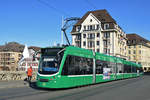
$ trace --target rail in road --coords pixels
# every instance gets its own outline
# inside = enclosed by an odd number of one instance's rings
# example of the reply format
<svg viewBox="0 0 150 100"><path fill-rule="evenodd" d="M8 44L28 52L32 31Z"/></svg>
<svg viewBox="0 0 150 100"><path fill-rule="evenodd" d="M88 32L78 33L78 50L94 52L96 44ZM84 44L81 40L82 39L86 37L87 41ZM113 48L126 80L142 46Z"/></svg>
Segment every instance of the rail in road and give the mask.
<svg viewBox="0 0 150 100"><path fill-rule="evenodd" d="M34 86L28 87L15 88L5 89L0 89L0 100L41 100L150 100L150 94L149 96L150 86L150 77L149 75L141 77L130 79L116 81L105 83L93 85L77 88L68 89L64 90L57 90L43 89L39 89Z"/></svg>

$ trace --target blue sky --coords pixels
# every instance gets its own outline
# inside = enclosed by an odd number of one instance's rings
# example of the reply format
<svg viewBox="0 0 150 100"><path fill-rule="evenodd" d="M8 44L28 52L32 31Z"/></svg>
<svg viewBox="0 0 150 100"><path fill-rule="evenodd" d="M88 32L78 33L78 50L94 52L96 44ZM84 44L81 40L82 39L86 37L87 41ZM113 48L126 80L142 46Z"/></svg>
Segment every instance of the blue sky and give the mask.
<svg viewBox="0 0 150 100"><path fill-rule="evenodd" d="M61 24L62 16L64 16L64 18L73 17L81 17L88 11L102 9L107 9L111 16L113 17L126 33L136 33L145 38L149 40L150 40L150 8L149 3L150 5L150 0L0 0L0 45L2 45L8 42L14 41L18 42L22 44L26 44L29 46L38 46L43 47L50 46L54 44L54 42L59 43L61 42ZM67 34L70 38L71 36L69 32L71 29L67 31ZM45 4L41 3L44 2Z"/></svg>

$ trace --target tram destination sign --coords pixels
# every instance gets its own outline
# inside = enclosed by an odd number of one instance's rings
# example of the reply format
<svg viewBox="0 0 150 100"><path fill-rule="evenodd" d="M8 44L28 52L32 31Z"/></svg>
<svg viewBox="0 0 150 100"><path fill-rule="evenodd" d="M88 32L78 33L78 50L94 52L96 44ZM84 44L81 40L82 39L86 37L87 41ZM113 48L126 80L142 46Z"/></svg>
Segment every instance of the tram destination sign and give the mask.
<svg viewBox="0 0 150 100"><path fill-rule="evenodd" d="M59 51L63 49L64 48L42 48L41 51L42 55L46 56L50 55L51 56L56 56Z"/></svg>

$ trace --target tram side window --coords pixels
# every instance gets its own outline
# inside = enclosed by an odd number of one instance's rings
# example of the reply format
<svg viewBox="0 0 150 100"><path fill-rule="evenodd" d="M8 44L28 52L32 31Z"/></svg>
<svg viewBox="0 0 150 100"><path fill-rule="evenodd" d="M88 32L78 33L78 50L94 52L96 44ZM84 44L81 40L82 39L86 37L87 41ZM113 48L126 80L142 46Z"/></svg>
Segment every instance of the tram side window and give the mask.
<svg viewBox="0 0 150 100"><path fill-rule="evenodd" d="M96 60L96 74L103 74L103 66L104 62L100 60Z"/></svg>
<svg viewBox="0 0 150 100"><path fill-rule="evenodd" d="M128 73L132 73L131 70L132 67L130 66L132 65L128 65Z"/></svg>
<svg viewBox="0 0 150 100"><path fill-rule="evenodd" d="M136 66L132 66L132 73L136 73Z"/></svg>
<svg viewBox="0 0 150 100"><path fill-rule="evenodd" d="M84 58L84 59L83 63L82 61L83 65L81 65L80 71L82 75L87 74L93 74L93 59L89 58ZM84 73L82 72L83 68L85 72Z"/></svg>
<svg viewBox="0 0 150 100"><path fill-rule="evenodd" d="M110 62L111 70L112 73L116 73L116 63Z"/></svg>
<svg viewBox="0 0 150 100"><path fill-rule="evenodd" d="M87 58L76 56L67 56L64 66L62 71L62 75L79 75L92 74L93 72L93 59Z"/></svg>
<svg viewBox="0 0 150 100"><path fill-rule="evenodd" d="M72 59L71 56L67 56L62 70L62 75L68 75L68 69L69 65L72 65L70 64Z"/></svg>
<svg viewBox="0 0 150 100"><path fill-rule="evenodd" d="M123 73L123 64L119 63L117 63L117 71L118 69L117 73Z"/></svg>
<svg viewBox="0 0 150 100"><path fill-rule="evenodd" d="M112 73L116 73L115 72L116 63L106 61L96 60L96 74L103 74L103 68L110 68L110 72Z"/></svg>
<svg viewBox="0 0 150 100"><path fill-rule="evenodd" d="M125 63L124 68L124 73L131 73L131 66L130 65L126 65Z"/></svg>

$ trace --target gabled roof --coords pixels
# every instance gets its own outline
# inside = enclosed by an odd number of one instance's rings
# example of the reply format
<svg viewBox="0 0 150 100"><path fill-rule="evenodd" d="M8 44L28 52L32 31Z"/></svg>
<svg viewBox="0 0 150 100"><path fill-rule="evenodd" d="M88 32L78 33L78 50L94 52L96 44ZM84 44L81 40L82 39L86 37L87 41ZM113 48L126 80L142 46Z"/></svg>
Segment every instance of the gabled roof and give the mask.
<svg viewBox="0 0 150 100"><path fill-rule="evenodd" d="M103 22L106 23L104 22L116 23L116 22L110 15L107 11L108 10L105 9L101 10L89 11L74 25L81 25L83 22L91 12L97 19L103 23Z"/></svg>

